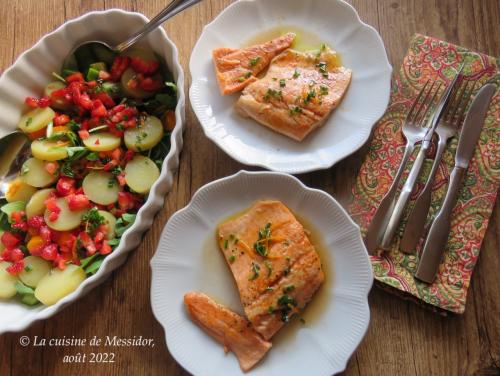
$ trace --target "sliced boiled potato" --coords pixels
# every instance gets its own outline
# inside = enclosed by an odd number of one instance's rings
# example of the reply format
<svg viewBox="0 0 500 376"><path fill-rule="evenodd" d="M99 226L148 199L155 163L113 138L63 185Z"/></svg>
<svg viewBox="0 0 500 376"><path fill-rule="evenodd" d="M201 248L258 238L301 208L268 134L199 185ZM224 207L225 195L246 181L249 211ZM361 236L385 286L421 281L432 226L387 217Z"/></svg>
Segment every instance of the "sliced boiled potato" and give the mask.
<svg viewBox="0 0 500 376"><path fill-rule="evenodd" d="M116 219L114 215L107 211L99 210L98 212L104 219L104 224L105 224L107 228L106 239L110 240L114 238L115 237L115 233Z"/></svg>
<svg viewBox="0 0 500 376"><path fill-rule="evenodd" d="M0 299L7 299L11 298L17 294L17 291L15 286L18 281L16 277L7 272L6 269L12 264L8 262L0 262Z"/></svg>
<svg viewBox="0 0 500 376"><path fill-rule="evenodd" d="M23 181L21 177L17 177L17 178L10 182L6 191L5 196L6 200L9 202L19 201L28 202L32 196L36 193L37 189L28 184Z"/></svg>
<svg viewBox="0 0 500 376"><path fill-rule="evenodd" d="M75 290L85 280L86 276L84 270L80 267L73 264L68 264L64 270L57 269L53 269L40 280L35 290L35 297L41 302L46 305L52 305L56 303L61 299Z"/></svg>
<svg viewBox="0 0 500 376"><path fill-rule="evenodd" d="M136 75L135 71L131 68L128 68L122 75L121 80L121 84L125 95L128 96L139 99L150 97L156 93L156 91L152 91L152 92L144 90L139 87L133 88L130 85L130 81L134 79ZM154 79L162 79L160 74L156 74L151 77Z"/></svg>
<svg viewBox="0 0 500 376"><path fill-rule="evenodd" d="M41 160L50 161L54 161L63 159L68 156L67 150L65 146L66 144L57 141L41 140L34 140L31 144L31 149L33 156Z"/></svg>
<svg viewBox="0 0 500 376"><path fill-rule="evenodd" d="M51 107L61 110L67 110L71 107L71 103L64 97L52 97L52 93L59 90L64 89L67 85L60 81L55 81L50 83L45 87L44 91L44 95L51 98Z"/></svg>
<svg viewBox="0 0 500 376"><path fill-rule="evenodd" d="M47 209L44 216L45 221L49 227L57 231L68 231L73 229L79 226L81 222L83 214L87 211L86 210L74 211L70 211L67 200L63 197L56 199L56 203L57 207L61 210L58 217L54 222L49 219L50 213Z"/></svg>
<svg viewBox="0 0 500 376"><path fill-rule="evenodd" d="M55 112L49 107L43 108L36 108L30 111L23 115L19 121L18 126L23 132L28 133L32 133L40 130L46 127L52 120L55 116Z"/></svg>
<svg viewBox="0 0 500 376"><path fill-rule="evenodd" d="M28 219L29 218L39 215L43 215L46 209L45 201L48 197L55 189L49 188L39 190L35 193L33 195L27 203L25 210Z"/></svg>
<svg viewBox="0 0 500 376"><path fill-rule="evenodd" d="M144 194L149 192L150 189L154 182L158 179L160 172L155 163L150 159L141 155L136 155L132 160L128 162L125 168L125 179L126 183L133 191Z"/></svg>
<svg viewBox="0 0 500 376"><path fill-rule="evenodd" d="M98 152L103 151L111 151L119 147L121 143L121 138L110 133L106 132L102 132L100 133L96 133L92 134L87 138L83 140L84 145L90 150Z"/></svg>
<svg viewBox="0 0 500 376"><path fill-rule="evenodd" d="M112 173L101 171L91 171L84 179L82 185L84 192L92 202L103 205L108 205L114 203L118 200L118 194L120 190L119 184Z"/></svg>
<svg viewBox="0 0 500 376"><path fill-rule="evenodd" d="M138 152L151 149L159 143L163 136L163 127L161 121L156 117L152 116L148 116L142 126L127 129L124 134L124 140L127 148Z"/></svg>
<svg viewBox="0 0 500 376"><path fill-rule="evenodd" d="M23 260L25 267L18 276L21 281L26 285L32 287L36 287L41 279L52 269L51 262L47 261L40 257L34 256L28 256Z"/></svg>
<svg viewBox="0 0 500 376"><path fill-rule="evenodd" d="M57 175L52 175L45 169L46 162L36 158L30 158L24 162L21 171L21 176L23 181L28 184L34 187L40 188L45 187L53 183L57 180Z"/></svg>

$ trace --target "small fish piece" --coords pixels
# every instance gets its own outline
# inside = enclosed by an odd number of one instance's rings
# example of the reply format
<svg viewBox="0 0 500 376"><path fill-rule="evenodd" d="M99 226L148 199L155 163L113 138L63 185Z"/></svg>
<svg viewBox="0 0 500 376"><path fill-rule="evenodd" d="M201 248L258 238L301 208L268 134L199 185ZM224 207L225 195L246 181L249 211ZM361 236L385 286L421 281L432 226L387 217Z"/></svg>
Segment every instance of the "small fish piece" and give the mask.
<svg viewBox="0 0 500 376"><path fill-rule="evenodd" d="M218 239L220 248L235 279L245 313L255 330L268 340L296 313L305 307L322 284L325 278L319 256L308 238L304 228L289 209L279 201L263 200L257 202L244 213L221 224L218 229Z"/></svg>
<svg viewBox="0 0 500 376"><path fill-rule="evenodd" d="M226 352L230 351L235 354L239 362L241 369L245 372L249 370L259 362L266 354L273 345L269 342L265 341L252 327L246 319L217 303L204 294L196 292L188 292L184 297L184 303L193 321L217 341L223 345Z"/></svg>
<svg viewBox="0 0 500 376"><path fill-rule="evenodd" d="M323 45L320 52L300 52L292 50L285 51L273 59L265 76L247 86L236 104L236 110L243 116L252 118L261 124L275 131L301 142L305 137L324 123L331 113L340 103L346 93L351 80L352 71L338 64L338 58L335 52Z"/></svg>
<svg viewBox="0 0 500 376"><path fill-rule="evenodd" d="M295 33L288 33L284 35L262 44L247 47L239 49L225 48L220 48L213 50L212 54L221 95L231 94L242 90L251 83L257 80L256 76L266 68L274 57L291 46L295 38Z"/></svg>

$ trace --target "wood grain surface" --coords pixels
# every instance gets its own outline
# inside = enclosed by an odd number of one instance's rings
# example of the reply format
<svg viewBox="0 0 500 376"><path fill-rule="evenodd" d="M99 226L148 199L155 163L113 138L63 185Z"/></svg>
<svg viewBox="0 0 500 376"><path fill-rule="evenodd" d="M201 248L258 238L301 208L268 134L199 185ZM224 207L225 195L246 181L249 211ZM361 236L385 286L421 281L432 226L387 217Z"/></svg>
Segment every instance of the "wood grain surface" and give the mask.
<svg viewBox="0 0 500 376"><path fill-rule="evenodd" d="M137 250L131 253L126 264L114 272L110 278L91 293L48 320L37 323L24 332L0 335L0 375L183 375L187 373L169 356L164 339L164 332L153 316L150 306L150 273L149 262L164 224L172 213L186 205L194 191L212 180L232 174L245 167L232 160L205 137L191 109L187 104L185 143L174 185L152 227ZM435 315L409 302L400 300L376 288L370 292L371 322L367 335L349 362L345 375L496 375L500 374L500 246L500 211L497 204L484 241L479 262L474 273L465 315L445 318ZM413 33L417 32L440 38L494 56L500 56L500 1L493 0L349 0L359 13L362 20L374 26L382 36L392 65L398 70ZM0 68L4 69L11 65L17 56L40 38L66 21L89 11L116 7L141 12L151 18L166 4L165 0L20 0L12 2L2 1L0 8ZM177 16L165 25L168 34L178 46L182 63L187 77L186 90L190 82L188 67L190 52L204 25L220 13L231 1L227 0L204 0L202 3ZM328 170L298 176L307 184L327 191L344 204L366 151L366 147ZM18 343L21 336L53 338L104 338L108 335L129 338L141 336L154 339L154 348L64 347L23 347ZM110 364L64 363L64 356L98 351L116 353L115 362Z"/></svg>

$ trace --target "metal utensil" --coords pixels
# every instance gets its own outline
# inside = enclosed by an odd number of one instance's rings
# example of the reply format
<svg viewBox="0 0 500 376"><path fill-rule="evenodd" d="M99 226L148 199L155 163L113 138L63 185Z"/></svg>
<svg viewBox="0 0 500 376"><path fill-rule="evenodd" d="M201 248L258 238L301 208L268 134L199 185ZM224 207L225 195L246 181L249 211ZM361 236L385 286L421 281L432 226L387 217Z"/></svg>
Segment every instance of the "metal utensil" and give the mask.
<svg viewBox="0 0 500 376"><path fill-rule="evenodd" d="M462 180L467 170L470 161L474 153L475 148L481 132L487 111L492 97L496 90L496 86L492 84L487 84L480 89L476 96L467 114L460 137L455 158L455 165L451 174L447 192L440 210L433 222L430 228L415 276L420 280L428 283L432 283L436 274L446 245L450 230L450 216L457 199Z"/></svg>
<svg viewBox="0 0 500 376"><path fill-rule="evenodd" d="M73 49L65 60L64 66L66 66L68 61L80 50L96 44L100 45L113 52L118 54L123 52L167 20L202 0L174 0L164 8L160 13L147 23L139 30L133 34L123 42L115 46L113 46L101 41L87 41L77 46Z"/></svg>
<svg viewBox="0 0 500 376"><path fill-rule="evenodd" d="M415 250L419 240L423 233L426 219L430 208L432 187L434 183L435 176L439 168L442 157L448 141L451 138L455 135L463 122L466 109L475 86L475 81L467 81L458 88L447 107L439 125L436 130L438 138L437 148L431 170L424 187L418 197L410 214L406 223L402 238L399 246L401 251L409 254Z"/></svg>
<svg viewBox="0 0 500 376"><path fill-rule="evenodd" d="M427 81L419 92L410 109L406 117L402 130L403 134L406 139L406 144L401 163L394 179L388 191L383 198L369 226L364 239L365 245L370 254L375 252L383 234L381 230L386 228L388 218L394 207L396 195L400 180L408 162L410 157L415 149L415 145L423 139L428 130L422 126L429 111L440 88L440 84L436 85L435 81L429 86L430 81Z"/></svg>
<svg viewBox="0 0 500 376"><path fill-rule="evenodd" d="M380 245L382 249L389 249L393 238L399 225L412 191L420 173L426 157L427 152L431 144L432 139L435 130L443 113L444 108L448 102L452 91L460 76L463 66L462 65L452 81L445 90L431 116L428 120L428 131L424 137L418 154L412 166L409 174L402 188L388 222L387 226L384 231Z"/></svg>
<svg viewBox="0 0 500 376"><path fill-rule="evenodd" d="M4 199L10 182L18 175L22 165L28 158L31 155L30 142L24 133L16 131L5 136L0 139L0 199Z"/></svg>

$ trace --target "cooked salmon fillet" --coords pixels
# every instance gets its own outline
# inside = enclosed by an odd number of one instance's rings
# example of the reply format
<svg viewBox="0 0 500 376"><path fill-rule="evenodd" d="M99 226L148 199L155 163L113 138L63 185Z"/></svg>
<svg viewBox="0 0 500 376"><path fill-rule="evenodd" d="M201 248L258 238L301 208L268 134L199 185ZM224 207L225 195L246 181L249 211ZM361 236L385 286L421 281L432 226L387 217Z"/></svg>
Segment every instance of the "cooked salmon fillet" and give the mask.
<svg viewBox="0 0 500 376"><path fill-rule="evenodd" d="M226 352L230 351L234 353L238 359L240 366L243 371L249 370L262 359L272 346L270 342L265 341L252 327L246 319L224 307L217 303L207 296L201 293L194 292L190 292L184 295L184 303L192 319L203 329L216 340L223 345Z"/></svg>
<svg viewBox="0 0 500 376"><path fill-rule="evenodd" d="M295 33L288 33L280 37L259 45L255 45L240 49L224 48L215 49L212 53L218 82L221 94L224 95L231 94L240 91L249 84L257 80L256 76L266 68L274 57L278 54L291 46L295 37Z"/></svg>
<svg viewBox="0 0 500 376"><path fill-rule="evenodd" d="M236 104L236 109L241 115L253 118L258 122L275 131L298 141L302 140L315 129L321 126L333 110L338 106L347 90L351 79L351 70L341 66L337 66L337 55L330 49L324 46L321 52L317 53L310 52L306 53L290 50L285 51L274 58L265 76L247 86Z"/></svg>
<svg viewBox="0 0 500 376"><path fill-rule="evenodd" d="M268 340L287 322L292 315L300 310L309 302L324 280L324 275L319 257L314 247L309 240L303 227L286 206L278 201L259 201L243 214L220 225L218 231L218 239L220 247L235 279L246 316L258 333Z"/></svg>

